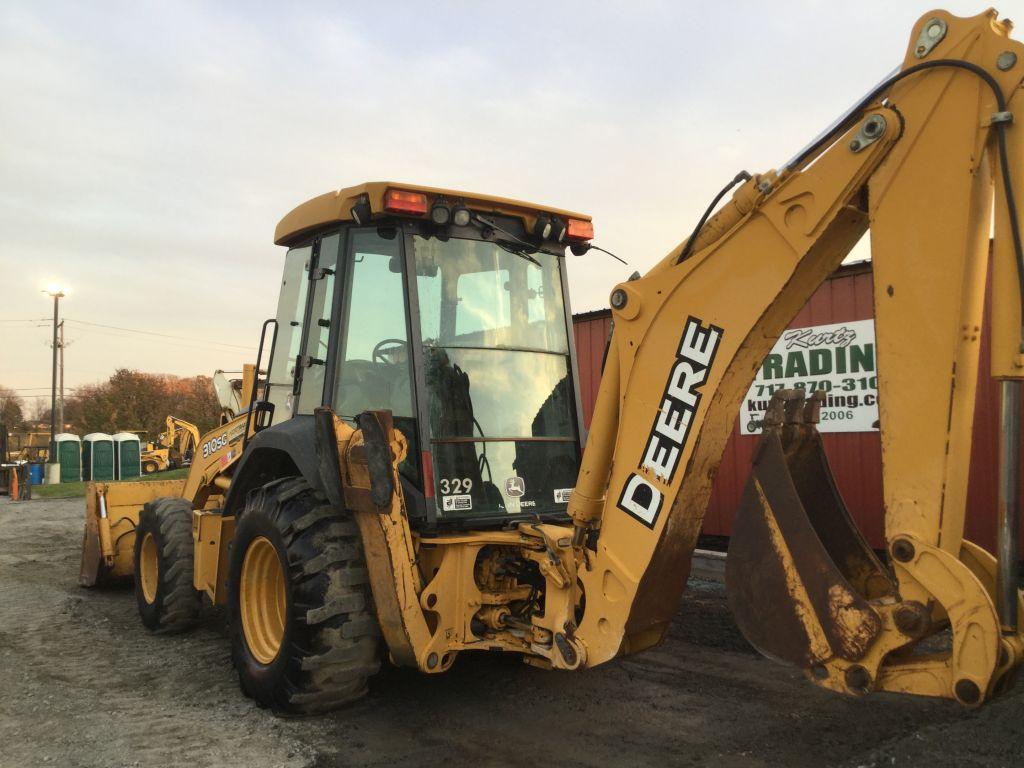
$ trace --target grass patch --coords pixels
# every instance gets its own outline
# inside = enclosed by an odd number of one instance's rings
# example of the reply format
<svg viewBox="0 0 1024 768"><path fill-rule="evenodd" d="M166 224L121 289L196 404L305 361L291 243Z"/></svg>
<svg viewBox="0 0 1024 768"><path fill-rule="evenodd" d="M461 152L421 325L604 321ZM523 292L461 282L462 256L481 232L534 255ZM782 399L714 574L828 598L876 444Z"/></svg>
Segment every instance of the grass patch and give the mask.
<svg viewBox="0 0 1024 768"><path fill-rule="evenodd" d="M37 485L32 487L32 497L40 499L62 499L80 497L85 497L86 481L46 485ZM131 479L124 482L131 482L157 480L167 480L184 479L189 472L189 468L179 468Z"/></svg>

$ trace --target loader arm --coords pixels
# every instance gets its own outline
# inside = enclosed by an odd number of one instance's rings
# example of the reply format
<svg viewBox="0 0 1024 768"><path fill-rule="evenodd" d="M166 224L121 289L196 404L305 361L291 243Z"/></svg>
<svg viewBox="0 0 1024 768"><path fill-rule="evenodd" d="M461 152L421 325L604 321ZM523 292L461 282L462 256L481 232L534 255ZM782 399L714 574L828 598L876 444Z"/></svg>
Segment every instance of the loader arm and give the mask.
<svg viewBox="0 0 1024 768"><path fill-rule="evenodd" d="M893 588L863 596L840 580L822 592L812 569L794 566L798 543L771 514L772 493L756 484L753 505L766 515L764 545L780 564L785 595L793 603L810 651L809 674L825 686L852 692L880 688L956 698L968 706L980 703L1003 674L1023 658L1017 628L996 616L995 559L962 539L992 210L995 205L992 376L1017 383L1022 376L1020 222L1024 174L1024 139L1012 116L1024 119L1024 45L1009 38L1010 25L991 11L966 20L938 10L923 17L914 28L902 69L831 133L782 169L749 178L708 222L642 278L616 286L610 297L615 329L576 488L570 502L586 609L577 631L591 666L661 641L678 606L718 464L750 380L781 332L869 227L873 261L886 535L894 563ZM951 623L953 647L941 660L898 659L921 635L896 627L897 611L927 605L926 624Z"/></svg>
<svg viewBox="0 0 1024 768"><path fill-rule="evenodd" d="M180 430L180 445L182 452L190 448L195 452L185 480L167 480L88 483L86 490L86 515L79 583L89 587L131 577L133 570L134 533L141 509L148 503L164 497L175 497L187 499L197 511L217 507L230 486L232 476L242 454L242 445L247 426L247 419L244 413L200 436L195 425L171 416L167 416L168 444L173 446L175 429ZM253 434L252 424L248 424L249 434Z"/></svg>

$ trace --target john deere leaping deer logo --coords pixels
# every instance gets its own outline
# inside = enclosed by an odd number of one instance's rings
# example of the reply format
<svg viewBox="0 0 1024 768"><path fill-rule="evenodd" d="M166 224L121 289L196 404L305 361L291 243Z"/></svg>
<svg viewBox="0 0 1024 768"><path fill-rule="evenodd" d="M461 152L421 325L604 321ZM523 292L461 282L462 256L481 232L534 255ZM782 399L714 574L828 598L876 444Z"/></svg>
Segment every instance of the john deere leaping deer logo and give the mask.
<svg viewBox="0 0 1024 768"><path fill-rule="evenodd" d="M507 479L505 483L505 491L507 496L515 498L518 498L524 495L525 491L525 483L522 477L514 476Z"/></svg>

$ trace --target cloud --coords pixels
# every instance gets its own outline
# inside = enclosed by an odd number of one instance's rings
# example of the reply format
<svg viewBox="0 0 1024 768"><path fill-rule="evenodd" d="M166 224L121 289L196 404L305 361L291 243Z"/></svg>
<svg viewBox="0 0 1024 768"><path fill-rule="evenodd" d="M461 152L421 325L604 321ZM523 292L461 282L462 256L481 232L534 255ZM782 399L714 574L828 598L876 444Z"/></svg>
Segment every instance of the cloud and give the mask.
<svg viewBox="0 0 1024 768"><path fill-rule="evenodd" d="M525 3L510 8L466 3L378 4L106 3L100 6L35 1L5 4L0 13L0 273L5 297L1 318L44 317L49 309L37 286L56 277L74 288L64 305L67 317L255 347L259 324L275 310L283 253L271 243L274 225L292 206L325 191L372 179L394 179L501 194L593 213L599 242L630 261L628 269L597 253L569 261L573 306L582 310L605 305L610 287L636 269L644 271L686 235L707 202L740 167L757 172L781 163L897 62L918 9L882 2L862 3L857 14L831 3L697 5L686 3ZM69 384L96 381L120 366L187 375L240 365L244 355L196 347L176 347L134 335L106 336L80 325L67 352ZM45 328L17 335L0 324L4 345L0 384L29 387L49 383Z"/></svg>

